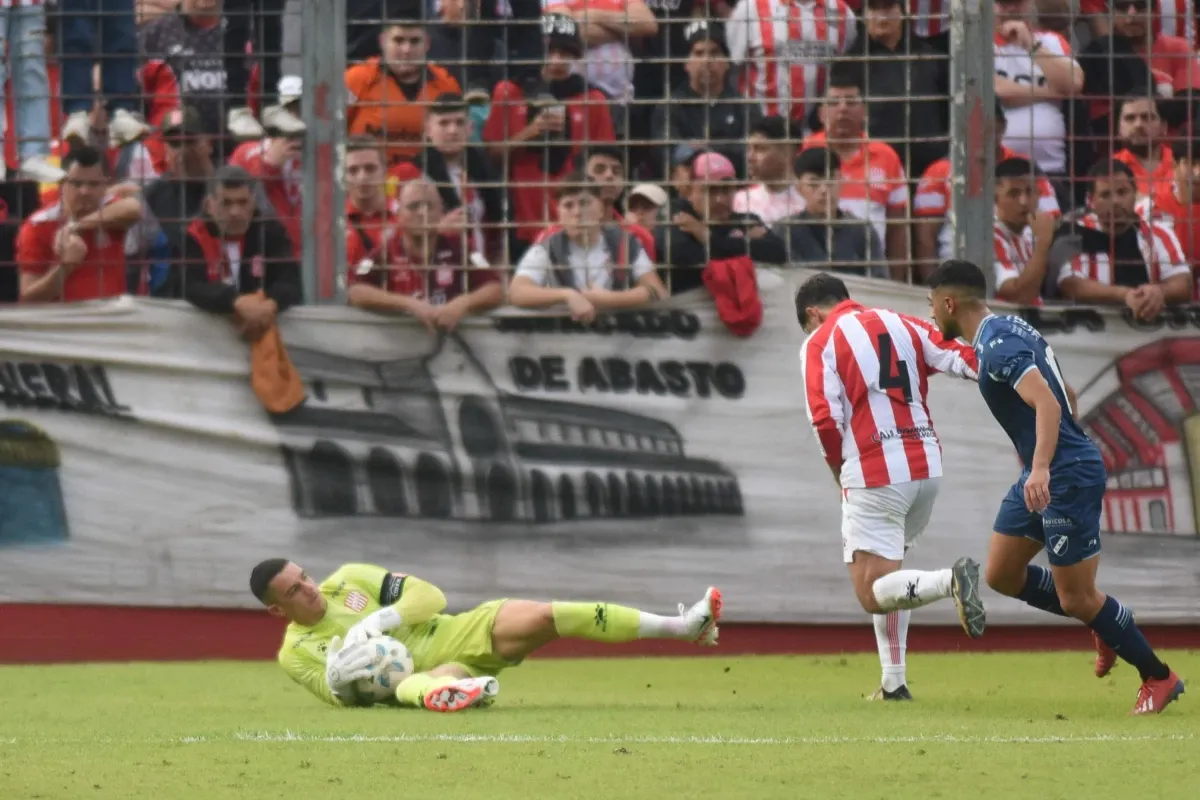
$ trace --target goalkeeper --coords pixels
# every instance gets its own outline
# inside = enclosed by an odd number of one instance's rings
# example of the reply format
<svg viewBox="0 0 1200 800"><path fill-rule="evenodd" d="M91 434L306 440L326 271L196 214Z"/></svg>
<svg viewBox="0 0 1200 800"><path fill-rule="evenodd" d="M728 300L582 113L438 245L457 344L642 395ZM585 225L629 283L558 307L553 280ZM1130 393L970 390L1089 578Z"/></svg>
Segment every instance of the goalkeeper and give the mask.
<svg viewBox="0 0 1200 800"><path fill-rule="evenodd" d="M326 702L338 707L370 704L355 691L356 681L371 676L376 656L367 639L384 633L402 642L413 656L414 672L395 689L399 705L446 712L489 703L499 690L496 675L557 638L577 638L613 643L655 638L690 640L705 646L716 645L721 607L720 591L709 587L703 599L687 610L681 603L677 616L661 616L602 602L541 602L513 599L492 600L462 614L446 615L446 597L436 586L415 577L364 564L346 564L318 585L300 566L283 558L263 560L251 572L250 589L271 614L289 622L277 659L292 679Z"/></svg>

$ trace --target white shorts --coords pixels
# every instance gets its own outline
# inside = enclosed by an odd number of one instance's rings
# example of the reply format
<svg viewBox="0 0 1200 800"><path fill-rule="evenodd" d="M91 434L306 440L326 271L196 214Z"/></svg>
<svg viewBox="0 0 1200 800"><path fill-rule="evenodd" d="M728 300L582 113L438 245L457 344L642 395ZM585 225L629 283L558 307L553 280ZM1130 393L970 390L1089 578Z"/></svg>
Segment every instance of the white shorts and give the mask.
<svg viewBox="0 0 1200 800"><path fill-rule="evenodd" d="M929 522L940 483L940 478L930 478L893 485L873 488L855 488L843 490L842 519L842 537L845 563L853 563L855 551L865 551L889 560L902 561L907 550L921 535Z"/></svg>

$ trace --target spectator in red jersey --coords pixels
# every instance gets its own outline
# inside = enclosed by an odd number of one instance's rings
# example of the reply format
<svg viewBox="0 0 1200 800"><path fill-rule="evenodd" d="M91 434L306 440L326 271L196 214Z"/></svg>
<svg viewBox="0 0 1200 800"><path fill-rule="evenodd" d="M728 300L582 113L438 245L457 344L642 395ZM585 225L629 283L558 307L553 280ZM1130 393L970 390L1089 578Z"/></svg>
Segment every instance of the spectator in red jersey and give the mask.
<svg viewBox="0 0 1200 800"><path fill-rule="evenodd" d="M600 313L640 307L654 303L666 297L668 292L658 275L652 260L637 238L619 224L607 221L599 187L582 172L575 172L554 188L559 225L552 228L526 251L517 266L509 294L509 303L520 308L541 309L565 305L574 320L588 324Z"/></svg>
<svg viewBox="0 0 1200 800"><path fill-rule="evenodd" d="M94 104L93 71L98 65L101 79L101 91L111 117L109 128L114 144L125 144L142 138L151 130L141 116L142 94L137 79L139 67L137 31L133 3L129 0L59 0L62 37L62 94L64 111L67 117L63 127L63 138L89 141L89 115Z"/></svg>
<svg viewBox="0 0 1200 800"><path fill-rule="evenodd" d="M1191 269L1185 262L1182 249L1172 229L1160 221L1145 222L1138 217L1136 210L1136 187L1132 172L1123 162L1105 161L1094 165L1087 175L1090 181L1089 205L1093 210L1070 227L1080 243L1080 252L1061 268L1058 278L1059 289L1067 297L1081 303L1126 305L1138 319L1149 320L1157 316L1166 304L1189 302L1193 291Z"/></svg>
<svg viewBox="0 0 1200 800"><path fill-rule="evenodd" d="M399 206L388 198L386 180L386 160L382 144L373 138L356 136L346 139L343 169L345 183L347 228L346 233L347 267L351 273L385 268L387 248L397 223L396 212Z"/></svg>
<svg viewBox="0 0 1200 800"><path fill-rule="evenodd" d="M465 316L486 312L504 301L503 281L499 272L484 268L473 268L465 254L460 237L441 233L443 210L441 198L434 184L423 178L408 182L400 189L399 232L387 252L387 264L370 270L352 270L348 278L348 300L352 306L375 311L408 314L415 317L431 331L453 331Z"/></svg>
<svg viewBox="0 0 1200 800"><path fill-rule="evenodd" d="M1158 183L1170 184L1173 178L1174 165L1171 149L1164 140L1165 133L1156 100L1148 96L1133 96L1118 100L1117 107L1119 125L1118 132L1121 149L1113 154L1113 158L1126 164L1134 174L1139 198L1155 195Z"/></svg>
<svg viewBox="0 0 1200 800"><path fill-rule="evenodd" d="M615 221L638 239L652 262L657 258L652 233L639 224L628 222L617 205L625 189L625 167L621 148L614 146L602 145L590 148L576 160L576 166L597 186L598 196L602 204L602 219Z"/></svg>
<svg viewBox="0 0 1200 800"><path fill-rule="evenodd" d="M1172 145L1174 168L1174 180L1170 183L1161 182L1156 185L1156 193L1142 203L1142 216L1171 225L1182 247L1185 259L1192 269L1194 278L1193 303L1200 297L1200 192L1200 141L1189 138L1174 141Z"/></svg>
<svg viewBox="0 0 1200 800"><path fill-rule="evenodd" d="M797 188L793 166L799 143L793 136L788 120L778 116L768 116L757 121L751 126L747 144L747 167L750 178L758 183L735 193L732 206L736 212L752 214L769 226L786 217L799 213L805 209L805 203Z"/></svg>
<svg viewBox="0 0 1200 800"><path fill-rule="evenodd" d="M1111 35L1098 37L1087 45L1080 54L1079 62L1085 71L1084 95L1089 99L1092 132L1103 140L1111 133L1112 98L1153 94L1163 98L1175 98L1160 102L1159 108L1168 129L1175 130L1190 118L1189 101L1191 93L1200 87L1200 64L1192 47L1185 39L1162 34L1157 10L1151 11L1150 0L1115 0L1111 3L1113 30ZM1105 0L1085 1L1080 8L1108 15Z"/></svg>
<svg viewBox="0 0 1200 800"><path fill-rule="evenodd" d="M237 148L229 160L230 164L244 169L259 180L261 189L270 202L270 210L289 232L297 259L302 251L303 238L302 234L303 156L304 128L302 123L298 132L292 125L284 129L269 129L267 138L258 141L245 143ZM285 78L281 88L281 107L287 110L289 103L298 101L282 91L292 88L295 80Z"/></svg>
<svg viewBox="0 0 1200 800"><path fill-rule="evenodd" d="M1014 157L997 163L995 174L995 218L993 236L997 299L1024 305L1040 305L1043 285L1047 276L1048 261L1058 219L1057 215L1038 210L1036 170L1028 159Z"/></svg>
<svg viewBox="0 0 1200 800"><path fill-rule="evenodd" d="M45 7L40 2L32 3L8 0L0 0L0 46L8 42L8 54L0 53L0 108L7 106L7 124L2 135L13 142L13 148L19 156L20 172L25 179L43 182L56 182L62 179L62 171L47 161L51 146L50 88L47 72L47 58L44 50L46 23ZM9 97L16 97L16 102L8 104Z"/></svg>
<svg viewBox="0 0 1200 800"><path fill-rule="evenodd" d="M527 97L523 89L511 81L501 81L495 88L483 138L491 154L500 163L507 161L507 174L510 186L512 215L516 226L510 241L510 259L515 261L554 219L552 187L570 172L581 146L616 140L605 95L572 72L584 50L579 25L569 17L557 16L549 26L550 33L546 38L546 61L541 70L548 92L535 98Z"/></svg>
<svg viewBox="0 0 1200 800"><path fill-rule="evenodd" d="M404 161L391 169L391 175L404 182L424 175L438 187L446 213L442 223L447 232L466 233L465 247L468 254L477 254L491 263L502 261L504 248L504 224L505 216L503 190L497 185L500 180L486 157L476 148L468 147L470 121L466 102L460 94L448 93L440 96L427 110L425 134L427 145L414 161Z"/></svg>
<svg viewBox="0 0 1200 800"><path fill-rule="evenodd" d="M924 281L942 261L952 257L952 231L946 222L952 205L951 164L949 157L930 164L917 186L914 205L915 223L915 252L920 277ZM1036 179L1038 195L1037 211L1057 216L1061 213L1055 190L1045 176L1039 175ZM997 100L994 119L995 133L996 164L1018 155L1003 144L1006 127L1003 105Z"/></svg>
<svg viewBox="0 0 1200 800"><path fill-rule="evenodd" d="M870 140L865 133L866 108L861 70L851 65L840 64L831 71L825 102L820 111L825 130L806 139L802 148L827 147L840 156L842 176L839 204L841 208L854 216L871 222L882 240L894 280L909 280L909 191L903 165L894 149L884 143Z"/></svg>
<svg viewBox="0 0 1200 800"><path fill-rule="evenodd" d="M303 297L299 266L292 254L287 233L278 221L263 216L257 206L254 177L240 167L226 166L217 171L210 181L205 213L193 220L188 230L180 263L174 269L168 294L182 297L203 311L231 315L244 338L253 342L270 330L278 314L301 302Z"/></svg>
<svg viewBox="0 0 1200 800"><path fill-rule="evenodd" d="M143 218L142 200L137 197L118 197L109 194L109 180L103 152L81 145L65 156L62 163L65 174L60 199L55 205L37 212L25 222L18 236L17 263L20 273L20 298L22 302L79 301L116 297L128 291L124 240L126 231Z"/></svg>

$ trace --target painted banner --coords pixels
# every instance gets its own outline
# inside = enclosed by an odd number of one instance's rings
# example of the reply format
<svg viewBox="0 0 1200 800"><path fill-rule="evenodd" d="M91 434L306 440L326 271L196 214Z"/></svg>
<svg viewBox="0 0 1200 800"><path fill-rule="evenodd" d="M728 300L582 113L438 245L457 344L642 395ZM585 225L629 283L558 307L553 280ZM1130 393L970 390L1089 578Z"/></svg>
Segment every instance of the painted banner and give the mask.
<svg viewBox="0 0 1200 800"><path fill-rule="evenodd" d="M249 386L247 348L226 321L182 304L126 298L106 303L0 310L0 601L251 607L248 569L260 558L283 554L320 576L346 561L374 562L421 575L443 587L455 609L496 597L603 598L665 612L697 598L710 583L723 587L730 619L787 622L861 621L841 560L840 498L805 418L792 294L805 272L762 272L766 309L764 328L745 341L726 334L704 292L581 327L563 318L505 315L469 321L455 334L437 337L407 320L330 307L299 308L287 313L282 334L309 392L303 407L272 419L257 402ZM1088 431L1103 448L1111 476L1105 519L1102 584L1150 622L1200 621L1200 549L1196 521L1199 476L1200 318L1185 310L1150 327L1133 327L1116 312L1073 309L1038 318L1079 396ZM909 556L912 567L939 567L964 554L983 560L996 508L1020 469L1014 451L970 382L940 376L931 383L931 409L948 469L929 530ZM886 282L849 279L853 294L863 303L925 315L925 291ZM992 622L1034 623L1051 621L1011 600L989 595ZM952 622L952 608L931 607L917 613L927 622Z"/></svg>

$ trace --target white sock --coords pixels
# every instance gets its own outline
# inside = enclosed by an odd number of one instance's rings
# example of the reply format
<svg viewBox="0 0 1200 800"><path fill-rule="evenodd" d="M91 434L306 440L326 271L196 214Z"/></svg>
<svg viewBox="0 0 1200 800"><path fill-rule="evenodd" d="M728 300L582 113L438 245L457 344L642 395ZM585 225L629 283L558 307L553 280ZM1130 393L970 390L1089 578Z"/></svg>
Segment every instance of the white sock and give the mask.
<svg viewBox="0 0 1200 800"><path fill-rule="evenodd" d="M881 687L890 693L906 684L905 663L907 634L911 614L910 610L899 610L883 615L873 615L874 627L882 669Z"/></svg>
<svg viewBox="0 0 1200 800"><path fill-rule="evenodd" d="M952 571L948 568L936 571L900 570L881 577L874 582L872 589L877 603L883 611L888 612L899 609L914 609L951 596Z"/></svg>
<svg viewBox="0 0 1200 800"><path fill-rule="evenodd" d="M680 615L666 617L639 610L638 637L642 639L665 638L684 638L687 632L684 618Z"/></svg>

